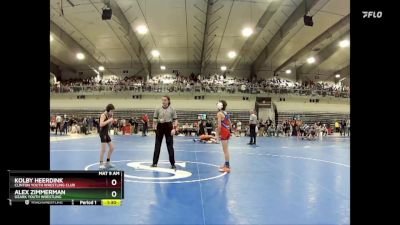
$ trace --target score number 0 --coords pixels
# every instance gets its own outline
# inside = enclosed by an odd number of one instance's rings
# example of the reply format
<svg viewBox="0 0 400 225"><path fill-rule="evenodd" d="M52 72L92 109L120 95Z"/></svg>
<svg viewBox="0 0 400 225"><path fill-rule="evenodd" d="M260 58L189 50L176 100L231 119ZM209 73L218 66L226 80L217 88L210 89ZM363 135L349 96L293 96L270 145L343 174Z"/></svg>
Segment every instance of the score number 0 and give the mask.
<svg viewBox="0 0 400 225"><path fill-rule="evenodd" d="M111 181L111 185L115 186L117 184L117 180L116 179L112 179ZM112 191L111 194L112 197L116 197L117 196L117 192L116 191Z"/></svg>

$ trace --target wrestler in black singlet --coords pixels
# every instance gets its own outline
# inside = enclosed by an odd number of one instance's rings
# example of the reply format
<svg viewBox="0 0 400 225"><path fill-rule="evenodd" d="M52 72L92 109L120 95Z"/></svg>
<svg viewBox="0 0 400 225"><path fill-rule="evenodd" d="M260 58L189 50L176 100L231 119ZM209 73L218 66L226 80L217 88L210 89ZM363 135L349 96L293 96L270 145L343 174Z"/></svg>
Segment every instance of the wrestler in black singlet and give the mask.
<svg viewBox="0 0 400 225"><path fill-rule="evenodd" d="M99 121L99 125L100 129L99 128L99 133L101 141L101 143L107 143L111 142L111 139L109 135L109 124L104 125L106 126L101 127L100 128L100 123ZM104 113L105 117L105 120L103 121L107 121L109 119L107 115L107 114ZM100 121L100 117L99 120Z"/></svg>

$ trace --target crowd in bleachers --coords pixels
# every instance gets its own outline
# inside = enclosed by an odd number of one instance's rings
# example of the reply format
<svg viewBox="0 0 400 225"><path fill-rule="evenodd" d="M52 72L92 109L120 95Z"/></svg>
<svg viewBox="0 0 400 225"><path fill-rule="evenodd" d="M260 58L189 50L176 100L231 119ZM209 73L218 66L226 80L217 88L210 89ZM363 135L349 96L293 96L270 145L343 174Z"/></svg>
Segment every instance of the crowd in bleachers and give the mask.
<svg viewBox="0 0 400 225"><path fill-rule="evenodd" d="M69 92L92 91L110 91L114 92L125 91L150 92L207 92L211 93L224 92L233 93L237 92L248 93L264 93L287 94L289 93L301 95L327 95L339 97L349 97L350 90L348 86L325 82L305 81L301 83L275 77L271 79L259 79L255 81L251 81L248 79L232 77L228 77L225 75L217 74L204 76L200 75L194 75L193 73L187 77L176 74L167 74L153 77L145 82L143 79L135 77L126 77L123 79L116 77L101 80L97 78L83 79L77 79L61 81L51 87L51 92Z"/></svg>

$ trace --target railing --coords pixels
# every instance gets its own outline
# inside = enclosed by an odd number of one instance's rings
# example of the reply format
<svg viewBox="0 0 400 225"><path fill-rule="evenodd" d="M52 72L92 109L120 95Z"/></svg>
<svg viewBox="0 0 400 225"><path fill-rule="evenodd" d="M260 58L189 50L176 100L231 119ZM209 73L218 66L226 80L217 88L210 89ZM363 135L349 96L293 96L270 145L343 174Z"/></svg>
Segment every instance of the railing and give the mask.
<svg viewBox="0 0 400 225"><path fill-rule="evenodd" d="M155 85L114 85L96 85L74 86L70 86L50 87L50 93L84 93L117 92L128 91L140 93L152 92L167 93L178 93L182 92L189 93L233 93L256 94L268 94L291 95L318 97L332 96L336 97L349 98L351 93L347 91L327 90L328 89L322 90L306 88L274 87L247 87L243 89L241 86L230 85L226 86L218 85L209 85L205 86L197 85L189 86L184 86L169 84L159 84Z"/></svg>

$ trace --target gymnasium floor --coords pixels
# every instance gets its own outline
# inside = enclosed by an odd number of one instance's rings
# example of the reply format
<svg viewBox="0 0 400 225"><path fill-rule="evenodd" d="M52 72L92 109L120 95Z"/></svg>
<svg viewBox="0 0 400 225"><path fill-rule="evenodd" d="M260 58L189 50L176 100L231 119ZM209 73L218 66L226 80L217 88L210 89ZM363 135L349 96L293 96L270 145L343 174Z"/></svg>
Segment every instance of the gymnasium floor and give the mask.
<svg viewBox="0 0 400 225"><path fill-rule="evenodd" d="M350 147L349 138L335 137L325 137L321 140L313 141L298 140L294 137L265 137L257 139L258 147L245 145L250 140L246 137L232 138L230 144L232 174L220 174L217 167L223 163L223 155L220 144L210 144L194 143L190 137L178 137L174 138L175 156L178 163L178 169L192 173L189 177L174 179L171 174L132 168L132 161L144 165L149 165L153 156L154 136L112 136L116 149L112 159L117 168L125 171L125 197L121 207L83 206L51 206L51 224L180 224L283 224L350 224ZM95 136L75 138L65 137L55 139L51 133L51 170L96 170L98 165L99 137ZM164 138L162 147L159 166L169 168L168 157Z"/></svg>

